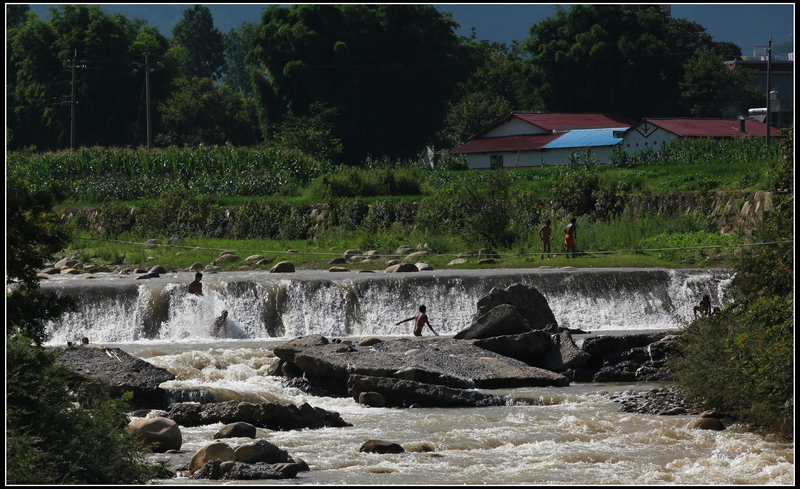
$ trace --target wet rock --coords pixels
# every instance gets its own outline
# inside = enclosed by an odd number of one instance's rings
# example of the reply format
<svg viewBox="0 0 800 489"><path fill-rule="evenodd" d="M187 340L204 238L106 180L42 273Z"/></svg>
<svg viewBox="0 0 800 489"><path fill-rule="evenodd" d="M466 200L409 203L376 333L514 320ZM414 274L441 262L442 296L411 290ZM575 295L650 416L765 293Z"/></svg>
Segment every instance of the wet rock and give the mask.
<svg viewBox="0 0 800 489"><path fill-rule="evenodd" d="M305 403L298 407L291 404L286 405L274 402L254 403L239 401L229 401L220 403L209 403L201 405L194 403L175 403L170 406L165 417L175 420L182 426L188 427L219 423L226 423L245 422L257 427L278 431L298 429L317 429L325 427L343 427L352 425L344 421L338 413L311 406Z"/></svg>
<svg viewBox="0 0 800 489"><path fill-rule="evenodd" d="M404 453L405 449L399 444L382 440L369 440L360 445L359 452L371 453L388 454Z"/></svg>
<svg viewBox="0 0 800 489"><path fill-rule="evenodd" d="M138 418L133 420L128 424L127 429L136 433L139 440L144 448L149 448L156 453L163 453L169 450L180 450L182 443L182 435L179 425L172 420L162 417L157 417L153 418Z"/></svg>
<svg viewBox="0 0 800 489"><path fill-rule="evenodd" d="M248 423L242 422L236 422L234 423L230 423L222 427L213 435L213 439L234 438L246 437L247 438L256 438L256 427Z"/></svg>
<svg viewBox="0 0 800 489"><path fill-rule="evenodd" d="M379 393L385 400L385 406L399 407L413 403L423 407L462 407L495 406L505 405L505 399L499 396L482 393L472 389L461 389L407 380L401 380L367 376L354 374L349 377L348 387L354 399L359 400L364 393Z"/></svg>
<svg viewBox="0 0 800 489"><path fill-rule="evenodd" d="M402 262L402 263L395 264L387 267L384 271L386 273L415 272L418 272L419 270L414 264Z"/></svg>
<svg viewBox="0 0 800 489"><path fill-rule="evenodd" d="M287 261L281 261L275 265L270 269L270 273L288 273L295 272L295 268L293 264Z"/></svg>
<svg viewBox="0 0 800 489"><path fill-rule="evenodd" d="M503 289L494 288L485 296L477 301L477 311L473 317L473 323L493 308L501 304L509 304L515 308L533 330L545 328L548 324L557 324L556 319L545 298L536 288L519 283L515 283Z"/></svg>
<svg viewBox="0 0 800 489"><path fill-rule="evenodd" d="M271 464L288 462L290 458L286 450L284 450L264 439L258 439L253 443L240 446L235 449L236 460L245 463L254 463L261 462Z"/></svg>
<svg viewBox="0 0 800 489"><path fill-rule="evenodd" d="M697 421L693 426L695 429L699 429L719 431L725 430L725 426L718 418L708 418L702 418Z"/></svg>
<svg viewBox="0 0 800 489"><path fill-rule="evenodd" d="M481 339L504 335L514 335L533 331L529 324L517 310L515 307L509 304L500 304L488 310L482 315L474 319L472 324L466 329L459 332L452 337L455 339Z"/></svg>
<svg viewBox="0 0 800 489"><path fill-rule="evenodd" d="M98 380L108 385L109 393L112 397L119 397L125 392L132 392L131 406L135 409L149 408L156 409L165 409L168 399L167 392L159 386L164 382L174 380L175 376L167 370L156 366L132 356L118 348L84 346L63 349L59 362L70 368L75 375L70 383L74 386L91 379Z"/></svg>
<svg viewBox="0 0 800 489"><path fill-rule="evenodd" d="M369 391L371 392L360 392L358 396L357 401L361 404L373 407L386 407L386 400L383 395L379 393Z"/></svg>

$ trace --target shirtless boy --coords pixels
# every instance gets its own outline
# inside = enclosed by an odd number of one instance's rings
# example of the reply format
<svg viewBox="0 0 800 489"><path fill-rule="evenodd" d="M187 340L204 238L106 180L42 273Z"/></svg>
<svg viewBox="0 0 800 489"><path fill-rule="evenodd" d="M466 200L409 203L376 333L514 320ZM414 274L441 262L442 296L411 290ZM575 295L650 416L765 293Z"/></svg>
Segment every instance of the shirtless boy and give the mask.
<svg viewBox="0 0 800 489"><path fill-rule="evenodd" d="M429 322L428 317L426 314L426 306L422 304L419 308L419 313L414 316L397 322L395 325L399 325L402 323L413 320L415 321L415 326L413 332L414 336L422 336L422 332L424 325L428 324L427 325L433 333L434 335L439 336L439 334L434 330Z"/></svg>

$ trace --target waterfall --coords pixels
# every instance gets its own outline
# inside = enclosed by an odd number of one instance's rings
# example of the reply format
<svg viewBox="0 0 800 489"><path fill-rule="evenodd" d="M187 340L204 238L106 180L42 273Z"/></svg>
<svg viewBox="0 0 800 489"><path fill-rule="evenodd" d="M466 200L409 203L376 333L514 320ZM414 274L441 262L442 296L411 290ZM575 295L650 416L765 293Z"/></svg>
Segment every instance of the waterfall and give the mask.
<svg viewBox="0 0 800 489"><path fill-rule="evenodd" d="M494 287L504 288L514 283L533 286L545 296L560 326L594 332L659 330L678 329L692 317L693 307L705 293L711 296L713 305L722 307L730 302L732 271L725 269L494 269L489 270L450 270L387 274L380 272L373 273L304 271L288 274L273 274L266 271L206 273L204 277L204 296L194 296L187 293L187 285L194 275L188 272L170 273L146 280L138 280L134 277L104 274L57 277L42 284L42 290L71 295L78 300L78 309L46 324L49 344L62 344L87 336L94 342L174 341L210 338L209 327L222 310L229 310L229 320L253 339L288 338L318 333L330 337L363 336L404 336L412 334L412 323L394 324L413 315L425 303L431 323L442 335L452 335L469 326L477 310L476 303Z"/></svg>

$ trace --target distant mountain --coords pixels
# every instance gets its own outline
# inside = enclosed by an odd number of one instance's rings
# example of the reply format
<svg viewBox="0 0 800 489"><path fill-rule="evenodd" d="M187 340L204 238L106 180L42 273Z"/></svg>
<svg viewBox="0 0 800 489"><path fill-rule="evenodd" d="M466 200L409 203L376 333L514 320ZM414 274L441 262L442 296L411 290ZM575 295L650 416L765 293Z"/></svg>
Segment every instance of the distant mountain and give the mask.
<svg viewBox="0 0 800 489"><path fill-rule="evenodd" d="M795 5L785 4L680 4L671 5L671 14L675 17L695 21L704 27L715 41L733 42L741 47L744 55L752 57L754 45L767 44L772 33L773 45L793 40ZM529 28L543 19L552 16L554 4L435 4L442 11L449 11L461 26L456 32L463 36L469 36L473 27L478 39L484 39L509 45L515 40L522 41L529 36ZM109 4L101 6L108 12L122 14L130 18L142 18L165 35L170 36L172 28L181 18L187 4ZM246 22L260 22L261 11L269 4L208 4L217 28L224 33ZM31 4L31 10L42 18L48 18L51 4Z"/></svg>

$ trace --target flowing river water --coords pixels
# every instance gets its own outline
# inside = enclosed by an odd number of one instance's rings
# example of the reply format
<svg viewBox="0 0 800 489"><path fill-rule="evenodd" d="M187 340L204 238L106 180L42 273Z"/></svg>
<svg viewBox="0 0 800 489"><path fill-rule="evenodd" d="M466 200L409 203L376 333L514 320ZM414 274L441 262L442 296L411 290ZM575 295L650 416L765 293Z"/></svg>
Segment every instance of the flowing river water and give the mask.
<svg viewBox="0 0 800 489"><path fill-rule="evenodd" d="M511 389L491 392L530 399L532 404L497 407L395 409L366 407L349 398L316 397L282 385L280 378L266 375L274 347L295 337L314 334L357 341L368 335L388 339L411 336L411 323L394 326L397 321L411 316L425 303L432 325L444 336L450 336L469 326L478 300L493 288L519 283L534 286L546 297L560 326L582 329L592 335L678 330L692 318L692 307L707 293L716 307L731 302L731 270L604 269L561 268L514 270L449 270L399 274L311 271L275 275L265 271L204 273L204 296L190 296L185 290L194 273L170 273L146 280L111 274L53 276L42 288L78 297L81 307L48 325L49 345L63 345L87 336L91 344L117 348L172 372L177 378L161 386L189 398L193 395L213 396L216 401L237 400L308 404L338 413L353 427L277 432L259 429L257 434L309 464L311 470L289 480L239 481L235 484L314 485L458 485L468 484L638 485L794 485L794 444L771 440L735 424L723 431L693 430L697 415L661 416L621 412L610 395L665 387L660 383L573 383L568 386ZM182 429L182 454L152 455L153 459L168 460L173 467L182 467L196 450L211 442L221 423ZM209 326L224 308L246 339L216 339L209 334ZM394 442L406 447L406 453L383 455L358 452L361 444L371 438ZM182 472L177 478L158 483L182 485L217 484L221 481L195 481ZM224 440L233 447L253 441L235 438ZM587 335L574 335L577 343Z"/></svg>

